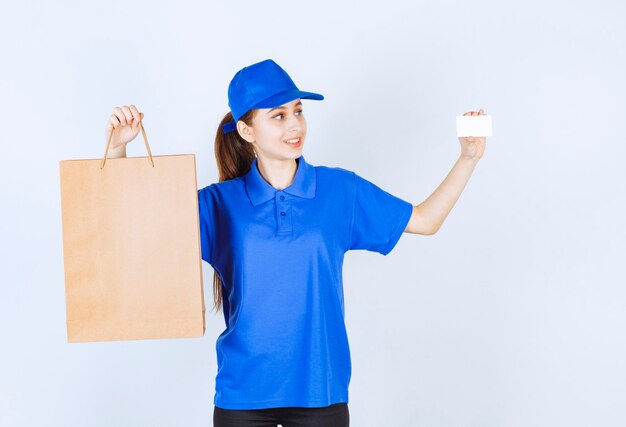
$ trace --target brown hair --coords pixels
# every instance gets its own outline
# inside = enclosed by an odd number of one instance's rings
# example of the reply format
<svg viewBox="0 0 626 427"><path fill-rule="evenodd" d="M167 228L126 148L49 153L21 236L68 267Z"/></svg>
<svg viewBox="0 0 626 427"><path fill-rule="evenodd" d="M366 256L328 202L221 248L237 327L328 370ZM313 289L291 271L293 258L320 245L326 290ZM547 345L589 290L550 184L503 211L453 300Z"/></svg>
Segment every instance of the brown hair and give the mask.
<svg viewBox="0 0 626 427"><path fill-rule="evenodd" d="M226 133L223 132L222 125L234 120L232 113L229 111L223 118L220 123L216 132L214 148L220 182L243 176L249 171L255 157L255 153L251 144L240 136L237 130ZM222 307L222 283L217 271L214 271L213 287L214 303L214 307L217 313ZM251 126L256 110L251 110L238 119Z"/></svg>

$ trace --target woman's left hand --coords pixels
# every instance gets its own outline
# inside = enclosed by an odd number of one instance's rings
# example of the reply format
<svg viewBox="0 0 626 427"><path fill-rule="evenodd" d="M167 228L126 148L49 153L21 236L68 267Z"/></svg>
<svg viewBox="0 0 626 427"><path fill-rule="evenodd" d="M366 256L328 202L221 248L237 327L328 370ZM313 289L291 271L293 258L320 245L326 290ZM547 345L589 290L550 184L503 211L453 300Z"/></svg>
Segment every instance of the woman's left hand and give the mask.
<svg viewBox="0 0 626 427"><path fill-rule="evenodd" d="M458 137L459 141L461 145L461 157L471 159L477 160L481 158L484 152L486 140L486 137ZM477 112L472 111L462 114L465 116L471 115L472 116L485 115L484 109L481 109Z"/></svg>

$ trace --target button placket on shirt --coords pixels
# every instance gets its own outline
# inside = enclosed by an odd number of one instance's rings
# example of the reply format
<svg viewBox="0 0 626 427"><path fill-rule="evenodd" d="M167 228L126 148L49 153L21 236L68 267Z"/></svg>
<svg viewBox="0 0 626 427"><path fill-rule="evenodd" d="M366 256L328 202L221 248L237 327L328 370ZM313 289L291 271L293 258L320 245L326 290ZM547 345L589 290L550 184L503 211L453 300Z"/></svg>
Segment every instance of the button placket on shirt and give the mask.
<svg viewBox="0 0 626 427"><path fill-rule="evenodd" d="M290 198L286 194L281 191L277 191L275 196L276 208L276 213L279 233L285 232L289 233L292 232L292 224L291 203Z"/></svg>

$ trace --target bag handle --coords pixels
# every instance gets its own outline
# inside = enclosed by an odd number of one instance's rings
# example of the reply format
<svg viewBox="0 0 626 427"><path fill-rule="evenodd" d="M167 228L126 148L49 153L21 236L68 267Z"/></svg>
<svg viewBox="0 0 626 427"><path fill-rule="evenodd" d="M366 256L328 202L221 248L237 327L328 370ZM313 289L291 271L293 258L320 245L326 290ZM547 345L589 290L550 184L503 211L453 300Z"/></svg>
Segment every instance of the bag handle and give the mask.
<svg viewBox="0 0 626 427"><path fill-rule="evenodd" d="M154 168L154 163L151 152L143 125L142 126L142 121L139 121L139 125L145 144L149 157L151 163ZM103 169L106 162L108 152L114 129L113 128L109 137L100 169Z"/></svg>

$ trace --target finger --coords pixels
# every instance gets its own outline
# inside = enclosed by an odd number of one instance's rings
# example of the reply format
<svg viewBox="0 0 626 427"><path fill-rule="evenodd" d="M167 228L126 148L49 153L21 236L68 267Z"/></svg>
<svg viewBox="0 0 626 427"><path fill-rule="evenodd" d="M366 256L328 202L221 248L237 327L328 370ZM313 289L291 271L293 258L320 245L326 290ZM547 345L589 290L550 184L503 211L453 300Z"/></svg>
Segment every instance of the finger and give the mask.
<svg viewBox="0 0 626 427"><path fill-rule="evenodd" d="M136 128L138 124L141 119L140 115L137 109L134 105L130 105L129 107L131 115L132 115L132 122L131 126L133 130L133 131L137 129Z"/></svg>
<svg viewBox="0 0 626 427"><path fill-rule="evenodd" d="M132 124L133 117L129 107L126 105L125 105L121 107L121 109L125 115L127 124Z"/></svg>
<svg viewBox="0 0 626 427"><path fill-rule="evenodd" d="M129 107L132 115L133 123L135 123L141 120L142 117L135 105L130 105Z"/></svg>
<svg viewBox="0 0 626 427"><path fill-rule="evenodd" d="M127 124L126 119L126 117L124 113L120 107L116 107L114 110L114 115L118 118L119 122L120 125L123 126Z"/></svg>
<svg viewBox="0 0 626 427"><path fill-rule="evenodd" d="M119 121L119 120L115 114L112 114L107 122L105 133L107 141L110 141L114 131L120 126Z"/></svg>
<svg viewBox="0 0 626 427"><path fill-rule="evenodd" d="M109 120L108 128L110 126L116 129L121 126L121 123L119 118L116 114L112 114Z"/></svg>

